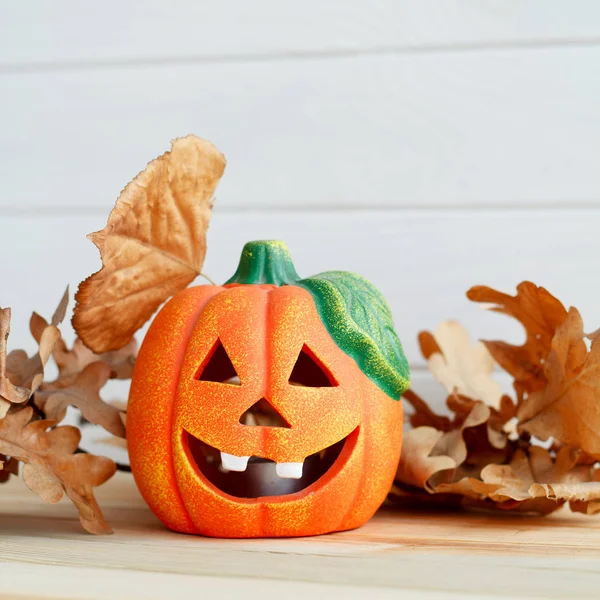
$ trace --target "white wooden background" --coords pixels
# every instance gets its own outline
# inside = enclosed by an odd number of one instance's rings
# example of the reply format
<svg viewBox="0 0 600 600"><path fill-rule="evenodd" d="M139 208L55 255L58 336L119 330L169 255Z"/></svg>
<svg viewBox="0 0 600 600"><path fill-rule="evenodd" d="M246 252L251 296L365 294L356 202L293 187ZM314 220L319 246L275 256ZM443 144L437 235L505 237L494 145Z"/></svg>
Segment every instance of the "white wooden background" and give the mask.
<svg viewBox="0 0 600 600"><path fill-rule="evenodd" d="M600 3L595 0L363 0L144 1L0 0L0 306L13 306L14 322L11 346L33 348L26 327L31 309L49 316L66 283L76 284L99 266L98 254L84 234L101 228L122 187L153 158L167 149L172 138L192 132L211 140L228 156L228 167L218 191L205 271L217 281L232 274L244 240L279 237L290 245L299 273L306 275L328 269L352 269L370 278L387 295L419 388L425 368L416 344L417 331L457 317L477 336L521 338L520 329L503 317L485 313L464 298L465 289L481 282L509 291L522 279L530 278L581 309L590 331L600 325Z"/></svg>
<svg viewBox="0 0 600 600"><path fill-rule="evenodd" d="M72 287L99 267L98 253L84 234L101 228L121 189L149 160L167 150L171 139L192 132L213 141L229 158L217 196L205 272L219 282L232 274L245 240L276 237L288 242L300 275L331 269L355 270L372 280L388 298L412 368L416 390L440 404L444 394L426 373L415 335L447 318L459 318L476 337L522 339L522 331L506 317L486 313L466 300L464 290L479 282L510 291L525 277L546 286L567 304L580 307L589 331L600 327L600 2L594 0L139 0L0 0L0 305L13 307L14 323L9 346L35 348L26 327L32 309L49 317L68 282ZM51 580L63 590L67 576L54 566L45 571L32 563L23 572L22 594L28 582ZM172 583L130 573L117 579L147 595ZM89 577L98 596L107 588L94 570L77 568L78 577ZM308 590L269 587L271 597L296 597ZM124 387L113 383L108 394L123 395ZM197 583L178 578L181 591ZM105 450L123 462L125 451ZM13 563L8 580L20 574ZM359 598L359 589L343 592ZM411 597L434 597L416 592Z"/></svg>

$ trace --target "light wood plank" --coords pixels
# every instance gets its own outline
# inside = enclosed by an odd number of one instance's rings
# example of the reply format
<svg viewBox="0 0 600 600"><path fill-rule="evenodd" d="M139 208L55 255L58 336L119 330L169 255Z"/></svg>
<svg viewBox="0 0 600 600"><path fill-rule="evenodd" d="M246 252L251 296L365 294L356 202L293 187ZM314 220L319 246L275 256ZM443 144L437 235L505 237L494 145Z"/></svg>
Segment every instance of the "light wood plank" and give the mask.
<svg viewBox="0 0 600 600"><path fill-rule="evenodd" d="M353 270L372 280L387 298L395 318L396 326L411 365L424 365L415 340L419 330L435 328L443 319L454 318L462 322L474 336L518 342L524 337L518 324L504 316L486 312L465 298L464 292L473 284L485 284L510 292L524 278L545 286L567 305L576 305L584 317L587 332L600 326L600 282L595 275L600 248L600 211L443 211L432 213L414 211L288 212L226 213L217 207L209 233L206 273L217 282L226 281L235 270L243 243L251 239L281 239L287 242L299 273L306 276L327 270ZM63 216L36 218L3 216L0 240L1 271L4 283L0 292L0 305L13 307L13 322L9 347L35 348L27 329L31 311L36 310L47 317L51 315L67 283L71 283L73 292L78 282L99 268L98 251L84 236L104 226L106 216L69 217Z"/></svg>
<svg viewBox="0 0 600 600"><path fill-rule="evenodd" d="M423 0L418 3L388 0L366 1L362 0L321 2L313 0L298 3L291 0L256 0L250 4L241 0L224 3L195 3L188 0L176 0L166 4L157 0L124 2L111 0L100 3L82 3L75 0L56 0L50 4L39 1L24 3L6 1L0 4L0 68L54 68L68 65L103 64L120 61L209 60L263 58L272 56L371 51L375 50L406 51L461 46L528 44L593 40L600 38L600 7L592 0L574 0L567 5L559 0L516 0L473 2L466 0Z"/></svg>
<svg viewBox="0 0 600 600"><path fill-rule="evenodd" d="M15 563L6 564L6 571L11 577L9 588L14 589L17 595L6 595L0 590L0 600L67 599L76 598L116 600L162 600L173 597L175 590L177 600L195 600L199 598L231 598L303 600L310 597L352 600L363 600L366 594L372 600L398 600L398 590L391 588L375 588L371 586L356 586L337 584L241 577L229 578L211 576L162 573L124 569L101 569L97 568ZM459 593L412 590L402 591L402 600L457 600L465 596ZM498 600L498 596L477 596L478 600ZM0 563L0 575L3 568Z"/></svg>
<svg viewBox="0 0 600 600"><path fill-rule="evenodd" d="M547 518L469 513L412 512L404 510L381 510L369 524L355 531L313 538L260 540L219 540L175 534L164 530L142 502L129 475L119 474L99 490L98 497L116 532L113 536L93 538L79 530L73 508L65 502L52 506L42 504L18 479L4 486L0 495L1 567L7 573L27 576L3 578L3 593L35 593L54 580L62 590L70 578L91 590L91 597L114 597L115 583L124 585L117 597L150 597L171 582L185 596L206 583L206 590L238 591L241 584L248 583L248 591L290 592L295 599L299 591L338 592L349 591L354 598L359 590L381 592L393 588L424 593L485 597L595 597L600 583L600 522L593 518L562 512Z"/></svg>
<svg viewBox="0 0 600 600"><path fill-rule="evenodd" d="M14 213L53 211L58 207L78 212L110 208L122 187L154 157L168 149L170 138L194 132L212 140L228 156L228 168L217 192L223 209L266 207L282 211L292 208L413 207L596 206L600 200L600 171L596 166L600 148L600 78L589 75L600 70L600 47L583 47L396 56L377 56L309 61L134 68L0 76L0 153L0 209Z"/></svg>

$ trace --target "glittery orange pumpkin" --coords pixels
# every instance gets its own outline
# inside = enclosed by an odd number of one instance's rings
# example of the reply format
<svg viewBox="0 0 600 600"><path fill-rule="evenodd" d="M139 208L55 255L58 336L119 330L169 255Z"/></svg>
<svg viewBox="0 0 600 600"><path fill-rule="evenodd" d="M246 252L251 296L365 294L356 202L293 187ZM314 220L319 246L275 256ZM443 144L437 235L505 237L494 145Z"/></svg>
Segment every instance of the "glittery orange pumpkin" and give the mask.
<svg viewBox="0 0 600 600"><path fill-rule="evenodd" d="M172 530L222 537L304 536L354 528L368 520L384 500L393 479L400 454L402 427L401 393L408 385L408 368L385 301L374 287L356 274L332 272L300 280L284 245L279 242L253 242L246 245L236 274L223 286L192 287L177 295L157 315L142 344L133 376L127 420L127 436L132 470L140 491L155 514Z"/></svg>

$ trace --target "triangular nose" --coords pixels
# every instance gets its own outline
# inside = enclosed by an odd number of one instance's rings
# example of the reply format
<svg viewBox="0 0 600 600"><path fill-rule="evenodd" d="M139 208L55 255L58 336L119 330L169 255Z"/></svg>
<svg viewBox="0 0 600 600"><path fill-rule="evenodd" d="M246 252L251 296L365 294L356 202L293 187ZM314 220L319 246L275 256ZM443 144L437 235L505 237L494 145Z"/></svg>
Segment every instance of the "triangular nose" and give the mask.
<svg viewBox="0 0 600 600"><path fill-rule="evenodd" d="M290 428L289 424L283 417L265 398L262 398L254 404L242 414L239 420L241 424L248 426L279 427Z"/></svg>

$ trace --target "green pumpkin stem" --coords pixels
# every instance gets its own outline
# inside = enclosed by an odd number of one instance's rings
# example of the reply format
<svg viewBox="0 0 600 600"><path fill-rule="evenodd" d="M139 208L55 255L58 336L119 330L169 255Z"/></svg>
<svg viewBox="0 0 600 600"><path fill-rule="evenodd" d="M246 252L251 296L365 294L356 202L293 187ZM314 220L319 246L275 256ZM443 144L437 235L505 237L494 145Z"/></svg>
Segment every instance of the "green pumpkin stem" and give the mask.
<svg viewBox="0 0 600 600"><path fill-rule="evenodd" d="M238 267L235 273L225 284L271 284L279 286L286 284L292 284L300 278L295 269L287 246L281 241L268 240L264 241L253 241L246 243L243 249Z"/></svg>
<svg viewBox="0 0 600 600"><path fill-rule="evenodd" d="M353 359L365 375L394 400L400 400L402 393L409 387L410 381L409 367L400 342L395 332L390 309L380 292L370 283L360 276L349 272L331 271L301 280L294 267L288 248L282 241L252 241L244 246L236 273L225 283L230 284L253 284L294 285L303 288L311 294L318 312L333 340L341 350Z"/></svg>

